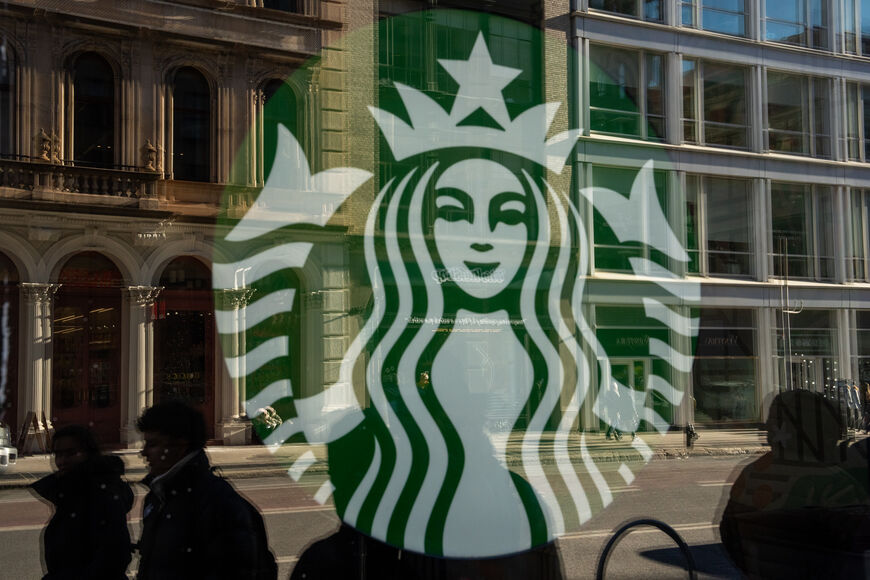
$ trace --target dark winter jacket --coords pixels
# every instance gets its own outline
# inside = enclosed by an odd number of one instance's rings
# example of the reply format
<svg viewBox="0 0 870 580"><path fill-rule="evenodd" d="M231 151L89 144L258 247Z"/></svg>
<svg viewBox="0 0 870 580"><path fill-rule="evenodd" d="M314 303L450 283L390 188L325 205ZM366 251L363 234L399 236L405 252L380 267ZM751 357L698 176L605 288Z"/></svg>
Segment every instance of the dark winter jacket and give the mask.
<svg viewBox="0 0 870 580"><path fill-rule="evenodd" d="M55 511L43 535L44 556L47 570L45 580L76 579L113 580L126 578L126 569L131 559L131 548L126 516L133 504L133 494L128 484L121 479L124 472L123 460L114 456L101 456L76 466L66 473L52 473L31 485L34 491L54 505Z"/></svg>
<svg viewBox="0 0 870 580"><path fill-rule="evenodd" d="M173 470L156 480L149 476L143 482L151 488L145 499L143 510L143 529L140 543L139 580L208 579L226 578L235 580L275 578L278 573L274 558L269 551L265 528L260 514L225 481L213 474L204 451L200 451L177 470Z"/></svg>

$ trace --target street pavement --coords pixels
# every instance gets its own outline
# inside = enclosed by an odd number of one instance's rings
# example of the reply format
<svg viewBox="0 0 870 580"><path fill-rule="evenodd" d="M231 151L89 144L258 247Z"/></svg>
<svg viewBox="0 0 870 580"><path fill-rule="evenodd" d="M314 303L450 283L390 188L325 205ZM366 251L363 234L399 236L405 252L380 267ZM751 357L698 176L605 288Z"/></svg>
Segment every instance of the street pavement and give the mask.
<svg viewBox="0 0 870 580"><path fill-rule="evenodd" d="M272 449L260 445L236 446L209 446L207 450L211 463L218 468L222 476L228 479L237 479L287 474L300 476L302 472L313 473L326 470L326 450L324 445L288 444ZM692 456L715 456L757 454L767 450L766 432L755 429L698 429L699 437L692 448L687 448L684 432L674 431L661 435L656 432L638 434L654 451L653 460L681 458ZM568 442L567 453L580 452L581 445L585 445L590 455L595 459L616 462L631 456L636 457L636 452L631 447L631 437L625 434L621 441L607 440L602 433L585 433L571 433ZM6 488L25 487L52 471L51 455L37 454L18 458L17 463L0 472L0 489ZM126 478L131 481L140 481L148 470L137 448L113 451L126 462ZM507 461L509 465L520 461L520 451L517 445L507 444ZM553 437L553 433L544 433L540 436L545 440Z"/></svg>

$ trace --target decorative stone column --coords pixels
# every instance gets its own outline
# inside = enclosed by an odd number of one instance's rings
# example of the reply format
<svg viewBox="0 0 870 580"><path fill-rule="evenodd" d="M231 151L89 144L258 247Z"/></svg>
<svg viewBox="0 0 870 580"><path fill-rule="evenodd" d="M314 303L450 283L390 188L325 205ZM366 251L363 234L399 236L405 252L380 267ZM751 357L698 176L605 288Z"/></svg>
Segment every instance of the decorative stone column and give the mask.
<svg viewBox="0 0 870 580"><path fill-rule="evenodd" d="M138 432L135 425L137 419L145 409L153 404L154 329L152 315L152 308L163 287L141 286L130 286L123 290L127 314L127 335L126 385L122 388L121 401L122 414L121 419L121 442L129 446L141 440L141 436Z"/></svg>
<svg viewBox="0 0 870 580"><path fill-rule="evenodd" d="M245 330L246 316L246 307L256 290L249 288L223 289L221 309L232 312L231 343L227 358L232 357L230 372L230 380L222 383L220 405L220 436L225 444L244 444L249 440L250 422L246 416L246 375L245 360L241 355L247 351Z"/></svg>
<svg viewBox="0 0 870 580"><path fill-rule="evenodd" d="M36 427L32 424L27 427L32 434L47 434L52 430L51 407L51 355L53 297L61 285L41 283L21 283L20 290L24 305L23 344L24 375L20 384L18 412L18 424L22 425L29 412L33 412L36 419ZM31 449L19 450L25 453Z"/></svg>

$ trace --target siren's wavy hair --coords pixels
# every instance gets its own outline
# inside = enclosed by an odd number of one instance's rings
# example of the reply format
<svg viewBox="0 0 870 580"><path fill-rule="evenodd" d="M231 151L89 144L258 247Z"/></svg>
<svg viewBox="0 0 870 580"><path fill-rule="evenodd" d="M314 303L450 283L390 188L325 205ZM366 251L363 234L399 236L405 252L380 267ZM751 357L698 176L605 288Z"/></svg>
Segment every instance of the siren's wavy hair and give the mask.
<svg viewBox="0 0 870 580"><path fill-rule="evenodd" d="M358 529L407 548L439 555L449 507L461 479L464 453L459 434L431 389L420 389L415 378L426 371L449 335L460 300L454 298L461 290L452 280L438 281L430 274L442 268L429 228L434 222L434 185L439 175L456 161L469 158L468 150L440 154L439 162L406 166L380 190L367 218L364 247L369 280L374 294L364 327L354 341L345 365L364 365L365 387L372 404L365 412L376 442L373 458L346 505L341 518ZM515 172L524 188L530 206L529 241L520 271L506 289L512 331L527 348L535 377L526 406L530 411L528 424L514 423L509 439L522 448L522 464L513 480L527 509L533 545L543 544L563 532L567 524L581 523L591 516L590 504L567 446L568 432L575 427L581 407L592 402L594 391L589 388L597 343L581 312L584 273L589 259L582 222L572 202L548 185L539 166L504 153L492 156ZM597 487L606 505L606 483L584 452L585 484ZM410 526L425 526L424 545L410 545L404 531ZM540 432L555 427L555 441L541 441ZM558 466L558 475L544 474L544 463ZM558 498L553 489L568 488L570 498Z"/></svg>

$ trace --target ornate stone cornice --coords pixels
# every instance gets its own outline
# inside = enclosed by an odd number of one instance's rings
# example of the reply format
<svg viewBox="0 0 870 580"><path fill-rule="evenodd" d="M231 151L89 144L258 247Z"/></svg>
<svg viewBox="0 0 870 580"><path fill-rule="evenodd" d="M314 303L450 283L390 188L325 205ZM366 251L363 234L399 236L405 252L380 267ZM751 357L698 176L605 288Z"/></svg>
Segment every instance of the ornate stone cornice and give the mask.
<svg viewBox="0 0 870 580"><path fill-rule="evenodd" d="M46 303L51 301L57 291L61 286L61 284L41 283L34 283L26 282L19 285L26 301L33 303Z"/></svg>
<svg viewBox="0 0 870 580"><path fill-rule="evenodd" d="M130 286L123 289L124 295L130 302L140 306L148 306L154 303L164 287L160 286Z"/></svg>

